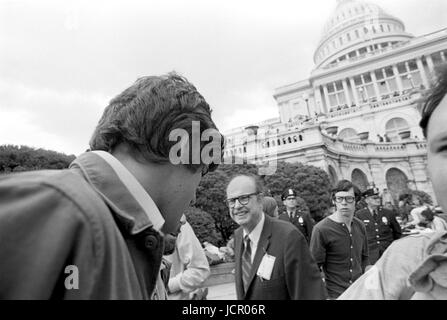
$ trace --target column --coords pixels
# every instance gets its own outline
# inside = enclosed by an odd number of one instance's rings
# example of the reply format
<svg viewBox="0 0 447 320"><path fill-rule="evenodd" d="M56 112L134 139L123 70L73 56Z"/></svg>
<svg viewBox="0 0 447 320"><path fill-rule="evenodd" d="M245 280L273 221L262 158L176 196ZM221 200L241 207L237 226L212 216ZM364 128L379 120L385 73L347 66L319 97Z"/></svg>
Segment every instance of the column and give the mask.
<svg viewBox="0 0 447 320"><path fill-rule="evenodd" d="M397 83L399 91L402 92L403 90L403 88L402 79L400 78L398 70L397 65L394 65L392 66L394 74L396 78Z"/></svg>
<svg viewBox="0 0 447 320"><path fill-rule="evenodd" d="M421 75L422 81L425 88L428 88L429 86L428 80L426 75L422 61L420 57L418 57L417 59L416 57L416 62Z"/></svg>
<svg viewBox="0 0 447 320"><path fill-rule="evenodd" d="M322 113L323 110L322 109L323 104L320 90L320 86L318 86L313 88L314 92L315 102L315 107L317 114Z"/></svg>
<svg viewBox="0 0 447 320"><path fill-rule="evenodd" d="M330 107L328 93L327 84L323 85L323 90L325 99L326 107L326 114L329 111Z"/></svg>
<svg viewBox="0 0 447 320"><path fill-rule="evenodd" d="M351 106L352 102L351 98L349 94L349 90L347 84L346 79L343 79L342 82L344 90L346 101L347 105L350 106Z"/></svg>
<svg viewBox="0 0 447 320"><path fill-rule="evenodd" d="M431 55L432 54L428 54L427 56L426 54L426 59L428 67L429 67L430 72L433 72L435 68L434 65Z"/></svg>
<svg viewBox="0 0 447 320"><path fill-rule="evenodd" d="M355 84L354 80L351 76L349 79L355 103L358 107L359 104L359 100Z"/></svg>
<svg viewBox="0 0 447 320"><path fill-rule="evenodd" d="M377 83L377 79L375 75L375 72L374 71L370 72L370 73L373 83L374 89L376 94L377 100L379 100L381 96L380 93L379 88Z"/></svg>

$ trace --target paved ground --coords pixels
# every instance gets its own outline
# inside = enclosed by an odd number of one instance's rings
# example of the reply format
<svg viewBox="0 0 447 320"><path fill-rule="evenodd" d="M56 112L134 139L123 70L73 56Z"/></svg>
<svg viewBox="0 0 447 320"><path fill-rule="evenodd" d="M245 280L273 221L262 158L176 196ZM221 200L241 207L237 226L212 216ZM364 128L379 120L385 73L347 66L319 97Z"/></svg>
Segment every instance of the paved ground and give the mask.
<svg viewBox="0 0 447 320"><path fill-rule="evenodd" d="M208 288L208 294L207 299L210 300L236 300L235 284L233 283L229 283L225 284L221 284L209 287Z"/></svg>

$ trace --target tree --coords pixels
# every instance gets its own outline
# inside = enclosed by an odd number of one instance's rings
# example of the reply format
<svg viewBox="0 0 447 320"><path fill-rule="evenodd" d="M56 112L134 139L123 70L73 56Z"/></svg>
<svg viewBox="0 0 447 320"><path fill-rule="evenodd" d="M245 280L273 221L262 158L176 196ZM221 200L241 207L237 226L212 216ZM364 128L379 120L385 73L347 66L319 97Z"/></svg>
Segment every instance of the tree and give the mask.
<svg viewBox="0 0 447 320"><path fill-rule="evenodd" d="M330 200L331 183L327 174L322 170L318 168L298 163L293 164L284 162L278 162L276 171L273 175L261 177L265 184L266 188L265 193L274 196L281 208L282 204L280 196L285 188L294 188L303 200L299 200L299 208L305 212L309 212L316 221L320 220L331 205ZM225 202L226 198L226 186L233 175L244 173L253 174L257 174L257 167L252 164L221 164L217 170L206 175L202 180L198 188L197 193L196 207L198 207L212 215L215 221L215 228L222 235L222 240L226 243L234 231L237 227L229 215L229 210Z"/></svg>
<svg viewBox="0 0 447 320"><path fill-rule="evenodd" d="M198 208L194 207L189 207L185 213L187 220L193 229L195 234L201 243L206 241L219 246L222 242L222 238L220 234L216 232L215 226L215 222L212 216L208 213Z"/></svg>
<svg viewBox="0 0 447 320"><path fill-rule="evenodd" d="M291 188L295 190L302 199L304 199L305 203L309 209L310 214L315 221L319 221L323 218L325 213L331 205L330 195L331 193L331 185L329 177L325 171L316 167L297 163L277 162L277 169L274 175L266 176L264 180L271 194L275 195L279 198L283 191L287 188Z"/></svg>
<svg viewBox="0 0 447 320"><path fill-rule="evenodd" d="M44 169L60 169L67 168L71 162L75 159L75 155L67 155L58 152L42 149L36 149L26 146L2 145L0 148L0 173L17 172Z"/></svg>

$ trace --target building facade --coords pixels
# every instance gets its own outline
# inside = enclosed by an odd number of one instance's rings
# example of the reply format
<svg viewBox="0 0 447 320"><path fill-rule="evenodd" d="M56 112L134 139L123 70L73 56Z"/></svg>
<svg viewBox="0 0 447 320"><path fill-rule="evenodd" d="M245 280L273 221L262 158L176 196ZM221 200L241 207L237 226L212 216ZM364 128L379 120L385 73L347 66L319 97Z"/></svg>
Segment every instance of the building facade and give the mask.
<svg viewBox="0 0 447 320"><path fill-rule="evenodd" d="M405 189L422 190L434 196L426 167L426 143L419 125L419 102L425 91L429 88L431 75L436 65L447 61L447 28L416 37L406 31L403 22L387 13L375 4L353 0L338 0L336 9L325 25L323 34L314 55L315 67L308 78L276 89L274 95L279 111L279 118L270 119L245 128L236 128L226 133L226 146L225 156L245 158L264 163L280 160L310 164L324 169L334 183L341 179L350 179L363 189L368 185L374 185L380 189L388 188L395 199Z"/></svg>

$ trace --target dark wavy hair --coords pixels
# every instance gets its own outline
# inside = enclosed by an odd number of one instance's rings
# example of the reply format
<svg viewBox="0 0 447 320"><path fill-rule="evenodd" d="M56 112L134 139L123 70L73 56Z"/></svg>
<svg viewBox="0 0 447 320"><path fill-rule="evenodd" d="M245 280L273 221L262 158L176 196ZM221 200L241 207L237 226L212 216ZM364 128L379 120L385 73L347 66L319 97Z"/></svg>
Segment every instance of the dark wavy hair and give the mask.
<svg viewBox="0 0 447 320"><path fill-rule="evenodd" d="M169 140L169 134L176 129L185 129L192 138L192 121L200 121L200 135L207 129L218 129L211 118L211 111L210 107L203 97L187 79L171 71L168 75L156 76L148 76L140 78L131 86L113 99L106 108L96 128L90 141L91 150L102 150L110 152L120 143L125 143L130 147L134 157L139 160L144 160L154 163L168 163L170 150L177 142ZM189 164L183 164L194 172L205 165L200 158L200 164L193 164L190 157ZM224 137L220 134L220 158L222 158L224 146ZM212 171L217 167L218 163L211 163L208 171ZM200 140L200 152L208 142ZM191 150L192 139L189 140Z"/></svg>
<svg viewBox="0 0 447 320"><path fill-rule="evenodd" d="M424 135L427 139L427 130L428 124L432 114L446 95L447 91L447 63L442 64L436 68L432 87L424 101L422 108L421 115L422 117L419 124L422 129Z"/></svg>
<svg viewBox="0 0 447 320"><path fill-rule="evenodd" d="M339 192L343 191L346 192L353 188L354 192L355 200L356 202L360 201L362 197L361 194L362 194L360 189L354 184L351 181L347 180L340 180L337 184L332 190L332 198L334 198L336 193Z"/></svg>

